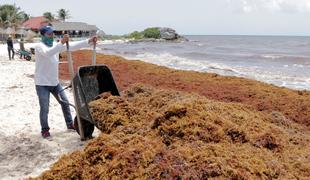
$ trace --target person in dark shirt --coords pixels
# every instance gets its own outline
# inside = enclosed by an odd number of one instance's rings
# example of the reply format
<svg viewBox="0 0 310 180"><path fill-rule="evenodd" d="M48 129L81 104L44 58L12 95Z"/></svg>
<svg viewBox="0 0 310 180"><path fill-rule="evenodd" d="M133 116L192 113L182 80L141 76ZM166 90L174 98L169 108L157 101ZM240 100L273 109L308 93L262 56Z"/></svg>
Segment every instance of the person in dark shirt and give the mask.
<svg viewBox="0 0 310 180"><path fill-rule="evenodd" d="M7 40L7 46L9 58L9 60L14 59L14 55L15 55L13 44L12 38L10 35Z"/></svg>

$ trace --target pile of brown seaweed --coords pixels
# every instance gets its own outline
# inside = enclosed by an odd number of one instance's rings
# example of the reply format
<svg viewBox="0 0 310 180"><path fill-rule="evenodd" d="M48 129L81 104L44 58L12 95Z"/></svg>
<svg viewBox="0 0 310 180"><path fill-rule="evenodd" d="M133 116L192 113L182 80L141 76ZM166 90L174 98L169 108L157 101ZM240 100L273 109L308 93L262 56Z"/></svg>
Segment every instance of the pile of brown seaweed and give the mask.
<svg viewBox="0 0 310 180"><path fill-rule="evenodd" d="M170 90L157 89L139 84L124 91L121 97L111 95L107 93L101 94L99 99L90 103L90 108L97 127L102 131L99 137L90 141L83 151L77 151L69 155L65 155L47 171L36 179L207 179L212 178L247 179L254 178L271 179L275 178L284 179L290 179L310 177L310 132L301 130L302 126L288 120L279 112L268 113L256 111L253 107L235 103L226 103L209 100L202 96Z"/></svg>
<svg viewBox="0 0 310 180"><path fill-rule="evenodd" d="M262 111L268 113L280 112L286 118L304 126L305 129L310 130L310 91L299 91L272 85L253 80L237 77L221 76L217 74L201 72L178 70L143 62L138 60L127 60L121 57L111 55L97 54L97 63L107 65L113 72L114 77L119 89L124 90L133 84L140 83L146 84L158 88L173 89L178 91L194 93L207 97L209 99L224 102L234 102L248 105L254 108L258 111ZM84 50L73 53L74 65L76 69L80 66L91 64L92 51ZM60 77L63 79L70 79L70 74L67 67L68 63L60 63Z"/></svg>

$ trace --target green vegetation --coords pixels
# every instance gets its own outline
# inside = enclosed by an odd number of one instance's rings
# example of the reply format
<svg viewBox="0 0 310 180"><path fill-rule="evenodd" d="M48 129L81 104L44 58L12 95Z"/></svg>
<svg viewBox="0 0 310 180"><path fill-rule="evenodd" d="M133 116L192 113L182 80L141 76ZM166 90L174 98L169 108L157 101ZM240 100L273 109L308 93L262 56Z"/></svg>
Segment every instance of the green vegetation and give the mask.
<svg viewBox="0 0 310 180"><path fill-rule="evenodd" d="M50 22L54 20L55 19L54 15L50 12L47 12L43 13L43 15L47 20L48 21Z"/></svg>
<svg viewBox="0 0 310 180"><path fill-rule="evenodd" d="M20 24L29 19L29 15L27 14L18 7L14 6L16 5L3 4L5 5L0 5L0 27L6 28L9 27L18 27Z"/></svg>
<svg viewBox="0 0 310 180"><path fill-rule="evenodd" d="M27 21L30 17L30 15L21 10L20 7L15 6L17 5L4 4L2 5L0 5L0 27L3 28L14 27L16 28L20 26L23 22ZM64 21L70 17L69 11L65 9L59 9L57 12L57 16L60 20ZM54 15L50 12L46 12L42 15L48 20L46 21L50 22L56 19Z"/></svg>
<svg viewBox="0 0 310 180"><path fill-rule="evenodd" d="M160 36L160 32L159 28L148 28L146 29L142 32L145 38L153 38L158 39L162 36Z"/></svg>
<svg viewBox="0 0 310 180"><path fill-rule="evenodd" d="M63 21L65 21L65 20L70 18L69 10L63 9L61 9L57 11L58 15L58 18Z"/></svg>
<svg viewBox="0 0 310 180"><path fill-rule="evenodd" d="M128 38L133 39L142 39L143 37L143 33L136 31L132 32L131 34L129 34Z"/></svg>
<svg viewBox="0 0 310 180"><path fill-rule="evenodd" d="M159 28L155 28L157 27L153 28L148 28L141 32L135 31L129 34L128 37L129 38L137 40L139 39L148 38L160 39L161 37Z"/></svg>

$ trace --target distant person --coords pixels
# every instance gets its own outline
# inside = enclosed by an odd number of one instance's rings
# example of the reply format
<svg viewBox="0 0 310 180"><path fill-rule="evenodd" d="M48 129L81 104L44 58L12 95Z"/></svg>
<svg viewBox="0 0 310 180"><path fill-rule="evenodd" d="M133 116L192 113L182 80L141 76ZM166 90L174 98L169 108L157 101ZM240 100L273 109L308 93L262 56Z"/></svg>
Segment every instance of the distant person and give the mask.
<svg viewBox="0 0 310 180"><path fill-rule="evenodd" d="M22 37L19 43L20 49L20 59L25 58L26 58L24 45L24 41Z"/></svg>
<svg viewBox="0 0 310 180"><path fill-rule="evenodd" d="M49 129L48 120L49 104L50 94L52 94L58 101L61 105L67 128L68 129L75 129L73 123L71 114L67 98L62 86L60 85L58 76L59 72L59 53L66 51L66 43L69 42L69 35L65 34L62 39L58 43L54 42L54 37L53 28L50 26L45 26L39 30L42 36L41 43L35 47L35 79L36 91L38 96L40 108L40 114L41 134L44 139L50 136ZM87 40L80 41L74 42L70 42L70 50L77 50L81 48L86 47L92 44L96 43L97 39L95 36ZM59 101L59 97L60 97L63 102Z"/></svg>
<svg viewBox="0 0 310 180"><path fill-rule="evenodd" d="M11 36L9 36L7 40L7 48L8 50L9 60L14 59L15 51L14 53L13 41Z"/></svg>

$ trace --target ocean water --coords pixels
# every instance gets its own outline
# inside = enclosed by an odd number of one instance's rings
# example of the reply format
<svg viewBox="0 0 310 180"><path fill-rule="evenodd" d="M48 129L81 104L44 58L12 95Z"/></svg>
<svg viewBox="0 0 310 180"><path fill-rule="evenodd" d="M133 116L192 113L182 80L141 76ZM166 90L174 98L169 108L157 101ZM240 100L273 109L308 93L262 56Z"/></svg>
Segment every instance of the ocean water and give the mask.
<svg viewBox="0 0 310 180"><path fill-rule="evenodd" d="M146 42L134 43L122 42L107 44L99 46L101 53L119 55L131 59L137 59L156 64L178 69L217 73L222 75L244 77L294 89L306 90L310 90L310 37L273 36L184 36L190 40L182 43L170 42Z"/></svg>

